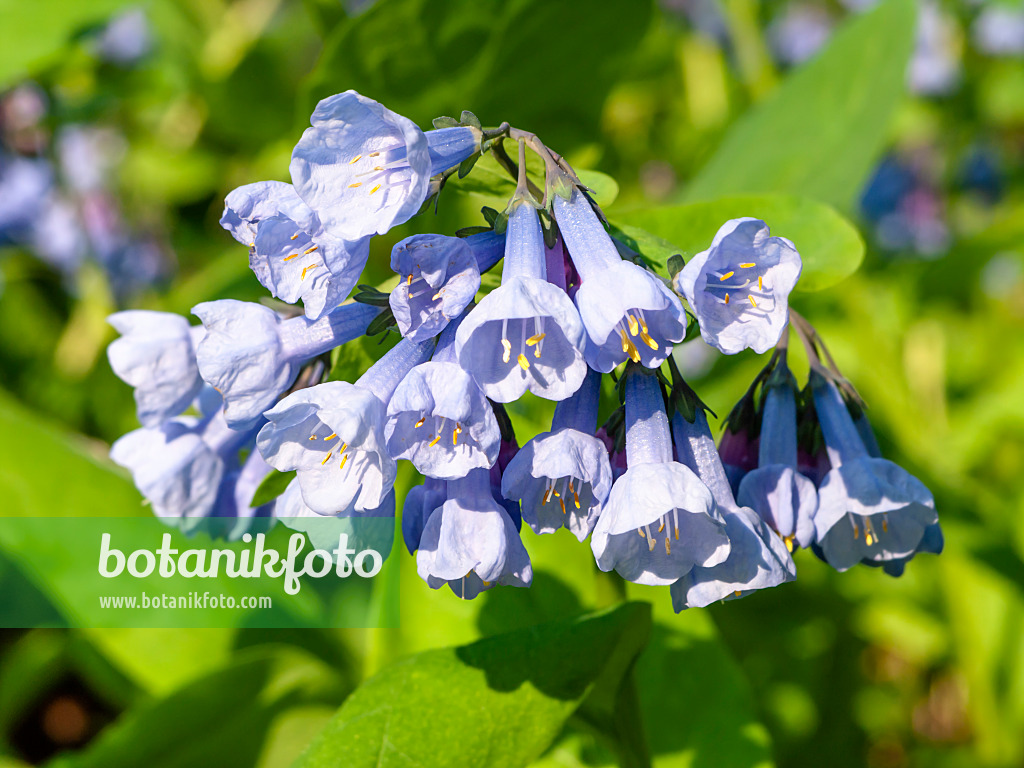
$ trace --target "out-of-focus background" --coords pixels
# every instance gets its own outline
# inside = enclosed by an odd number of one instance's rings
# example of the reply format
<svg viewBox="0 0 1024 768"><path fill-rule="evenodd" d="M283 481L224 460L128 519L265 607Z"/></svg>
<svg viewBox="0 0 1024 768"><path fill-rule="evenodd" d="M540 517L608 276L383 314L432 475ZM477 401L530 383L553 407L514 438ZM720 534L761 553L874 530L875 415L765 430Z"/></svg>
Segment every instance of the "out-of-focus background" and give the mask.
<svg viewBox="0 0 1024 768"><path fill-rule="evenodd" d="M921 478L933 490L948 544L941 557L919 556L899 580L865 567L838 575L808 552L798 552L796 584L674 617L666 589L629 592L655 604L656 638L639 663L645 726L656 766L1019 766L1024 764L1024 220L1024 2L847 0L663 0L659 3L445 0L101 0L3 1L0 53L0 502L5 515L150 514L125 476L104 463L108 443L137 426L131 392L106 366L107 313L132 306L182 312L212 297L258 300L265 294L248 269L246 254L217 224L225 193L242 183L286 176L289 155L317 99L352 87L428 128L431 117L471 109L489 126L505 120L538 134L579 168L608 173L620 185L608 216L724 195L783 192L827 202L857 225L868 247L860 270L827 290L793 295L792 304L813 321L866 401L885 454ZM0 766L40 765L62 754L61 766L287 766L359 682L397 657L561 616L601 602L589 548L563 532L543 539L523 530L537 576L530 591L495 590L468 604L426 588L401 552L401 630L0 630ZM726 414L763 362L754 355L714 356L698 340L682 353L688 378L719 416ZM430 213L375 241L366 283L384 280L391 245L406 234L480 224L479 201L455 191ZM572 720L541 763L546 766L609 766L614 760L585 723ZM60 613L67 599L19 570L15 553L0 551L0 604L33 601ZM521 442L543 427L551 407L527 403L514 412Z"/></svg>

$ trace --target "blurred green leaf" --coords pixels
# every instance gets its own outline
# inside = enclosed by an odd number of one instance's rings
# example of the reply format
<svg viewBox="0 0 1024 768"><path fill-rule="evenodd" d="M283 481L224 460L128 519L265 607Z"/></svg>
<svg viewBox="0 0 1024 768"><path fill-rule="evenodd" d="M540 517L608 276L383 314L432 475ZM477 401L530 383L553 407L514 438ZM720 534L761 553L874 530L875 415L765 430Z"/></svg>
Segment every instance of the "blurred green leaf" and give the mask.
<svg viewBox="0 0 1024 768"><path fill-rule="evenodd" d="M598 679L614 688L616 675L623 675L646 641L649 628L649 608L644 604L628 603L608 611L550 623L490 638L471 645L421 653L389 666L354 692L334 720L296 764L301 768L428 765L432 767L486 765L490 768L525 766L548 747Z"/></svg>
<svg viewBox="0 0 1024 768"><path fill-rule="evenodd" d="M603 208L607 208L613 204L619 193L619 186L614 178L598 171L590 170L578 170L578 177L589 190L591 195L597 204Z"/></svg>
<svg viewBox="0 0 1024 768"><path fill-rule="evenodd" d="M272 470L262 482L256 490L250 503L253 508L261 506L272 501L281 495L291 481L296 475L296 471L284 472L276 470Z"/></svg>
<svg viewBox="0 0 1024 768"><path fill-rule="evenodd" d="M914 0L887 0L870 12L850 19L821 54L789 76L777 90L739 120L685 191L686 201L704 200L729 194L771 192L787 192L820 199L842 208L849 207L859 192L883 146L892 114L903 96L906 67L913 47L917 9Z"/></svg>
<svg viewBox="0 0 1024 768"><path fill-rule="evenodd" d="M132 4L133 0L34 0L27 2L20 0L0 0L0 18L4 19L0 27L0 90L52 63L74 33L87 26L100 22L124 6Z"/></svg>
<svg viewBox="0 0 1024 768"><path fill-rule="evenodd" d="M504 120L527 130L544 128L544 139L565 152L564 146L592 139L607 92L621 74L624 57L632 54L650 22L651 2L618 3L613 0L594 0L583 10L575 4L525 0L500 3L454 0L441 7L429 0L381 0L358 17L342 22L326 40L320 61L308 82L310 112L315 100L351 87L424 126L439 114L454 115L469 107L486 123L496 125Z"/></svg>
<svg viewBox="0 0 1024 768"><path fill-rule="evenodd" d="M640 210L618 216L617 220L628 244L654 262L664 273L668 256L679 252L687 261L710 246L717 231L727 220L745 216L760 218L770 226L772 235L785 237L793 241L803 260L803 271L796 289L800 291L817 291L834 285L857 270L864 257L864 243L855 227L832 208L808 199L786 195L733 196L705 202Z"/></svg>

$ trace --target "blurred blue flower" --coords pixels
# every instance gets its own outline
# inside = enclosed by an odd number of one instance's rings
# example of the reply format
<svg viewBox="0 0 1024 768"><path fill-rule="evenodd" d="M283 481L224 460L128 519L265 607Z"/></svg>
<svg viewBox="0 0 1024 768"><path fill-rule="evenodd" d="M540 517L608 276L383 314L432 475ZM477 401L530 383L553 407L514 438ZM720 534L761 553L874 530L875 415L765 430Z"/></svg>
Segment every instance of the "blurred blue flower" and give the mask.
<svg viewBox="0 0 1024 768"><path fill-rule="evenodd" d="M478 469L470 472L466 477L447 482L447 501L431 513L424 527L417 551L417 571L432 589L437 589L447 583L454 593L462 599L471 599L496 584L526 587L532 582L532 569L529 556L512 521L504 509L492 497L488 470Z"/></svg>
<svg viewBox="0 0 1024 768"><path fill-rule="evenodd" d="M536 436L521 448L505 469L502 480L502 496L521 500L523 518L537 534L552 533L564 525L582 542L592 531L611 490L612 480L608 454L603 442L595 436L601 375L590 370L579 390L569 398L560 402L556 406L550 431Z"/></svg>
<svg viewBox="0 0 1024 768"><path fill-rule="evenodd" d="M401 380L416 365L426 360L433 342L417 344L403 340L378 361L354 384L338 381L329 382L291 393L265 413L269 423L258 434L257 445L267 462L280 471L296 470L304 501L315 512L325 515L336 515L350 511L363 512L378 508L394 483L396 472L395 461L387 450L383 432L386 419L386 404Z"/></svg>
<svg viewBox="0 0 1024 768"><path fill-rule="evenodd" d="M712 566L723 562L729 554L730 545L724 520L718 511L711 493L691 469L673 460L669 425L658 378L627 368L625 390L625 414L627 469L614 483L592 534L591 545L599 568L604 571L615 570L626 580L649 585L670 585L700 566ZM657 540L663 532L663 543Z"/></svg>
<svg viewBox="0 0 1024 768"><path fill-rule="evenodd" d="M924 542L925 531L938 522L932 495L920 481L892 462L870 455L837 388L818 372L812 371L810 377L815 406L832 468L819 486L819 508L814 519L817 543L825 560L841 572L862 561L882 564L889 561L909 559L922 545L929 546L933 541Z"/></svg>
<svg viewBox="0 0 1024 768"><path fill-rule="evenodd" d="M205 332L201 326L190 327L185 318L173 313L143 310L128 310L111 315L106 319L122 335L108 346L107 354L111 367L118 377L133 387L139 421L145 427L156 428L163 422L184 412L198 395L203 384L197 364L196 349Z"/></svg>
<svg viewBox="0 0 1024 768"><path fill-rule="evenodd" d="M734 354L749 348L760 354L775 346L788 322L788 297L800 276L802 265L799 255L790 241L781 237L771 237L764 221L751 218L739 218L727 222L719 229L710 248L696 255L675 277L675 288L686 297L699 322L703 339L726 354Z"/></svg>
<svg viewBox="0 0 1024 768"><path fill-rule="evenodd" d="M480 287L480 274L503 257L504 236L491 232L464 239L431 234L412 236L401 241L392 249L391 268L402 278L391 292L389 302L400 332L406 338L417 341L438 335L453 318L458 317L473 299Z"/></svg>
<svg viewBox="0 0 1024 768"><path fill-rule="evenodd" d="M293 151L290 169L297 193L319 216L326 230L336 237L355 241L374 234L382 234L416 214L428 196L431 177L459 164L479 149L481 131L470 127L453 127L424 133L411 121L387 109L378 103L351 90L320 101L311 117L311 127L306 129Z"/></svg>
<svg viewBox="0 0 1024 768"><path fill-rule="evenodd" d="M133 64L149 53L153 45L152 33L144 9L137 7L130 7L112 18L102 30L95 41L96 51L100 58L113 63L124 66Z"/></svg>
<svg viewBox="0 0 1024 768"><path fill-rule="evenodd" d="M304 316L283 320L277 313L261 304L226 299L202 303L193 308L193 313L201 319L206 332L196 351L199 370L204 380L220 392L224 400L225 416L229 425L237 429L252 425L294 381L298 368L303 362L363 335L369 323L381 311L377 307L353 303L342 305L315 321Z"/></svg>
<svg viewBox="0 0 1024 768"><path fill-rule="evenodd" d="M672 352L672 345L685 337L686 317L678 298L657 276L630 262L623 261L586 197L574 187L570 199L554 196L554 214L566 246L582 281L574 299L586 331L585 359L591 368L605 374L629 358L651 369L660 366Z"/></svg>
<svg viewBox="0 0 1024 768"><path fill-rule="evenodd" d="M516 400L528 390L545 399L563 400L577 390L586 374L587 366L583 356L584 330L578 313L565 292L546 281L546 252L537 211L529 203L521 202L510 215L501 285L484 297L461 324L456 335L456 352L460 365L471 374L488 398L502 403Z"/></svg>
<svg viewBox="0 0 1024 768"><path fill-rule="evenodd" d="M415 367L398 386L388 405L387 420L384 430L388 448L394 458L408 460L425 476L447 479L462 477L475 468L487 469L496 461L501 439L500 431L490 404L472 377L458 365L455 358L454 343L458 322L449 325L441 334L432 360Z"/></svg>
<svg viewBox="0 0 1024 768"><path fill-rule="evenodd" d="M744 476L740 482L737 498L740 505L751 508L775 531L781 536L789 551L793 552L794 542L805 549L813 542L815 533L813 520L818 504L817 490L813 482L798 472L796 392L796 383L784 360L779 361L764 387L764 401L759 444L758 466Z"/></svg>
<svg viewBox="0 0 1024 768"><path fill-rule="evenodd" d="M795 566L785 544L750 508L737 506L708 426L704 409L697 407L694 423L689 423L678 411L672 420L676 452L680 461L695 468L700 478L709 489L725 522L730 550L727 558L715 565L693 568L670 587L675 612L692 607L702 607L717 601L742 597L758 589L769 588L796 579Z"/></svg>

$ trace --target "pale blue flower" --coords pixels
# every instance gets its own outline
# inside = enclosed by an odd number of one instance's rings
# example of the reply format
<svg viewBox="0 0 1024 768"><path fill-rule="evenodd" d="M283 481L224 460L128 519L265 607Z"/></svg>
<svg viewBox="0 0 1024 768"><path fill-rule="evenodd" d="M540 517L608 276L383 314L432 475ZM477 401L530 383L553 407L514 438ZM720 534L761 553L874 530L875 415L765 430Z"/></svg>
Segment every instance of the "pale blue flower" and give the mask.
<svg viewBox="0 0 1024 768"><path fill-rule="evenodd" d="M263 414L293 382L302 363L364 334L370 322L380 311L377 307L353 303L342 305L315 321L303 316L284 320L274 311L260 304L226 299L202 303L193 308L193 313L201 319L207 332L196 351L199 370L204 380L217 389L222 395L228 424L235 428L248 427Z"/></svg>
<svg viewBox="0 0 1024 768"><path fill-rule="evenodd" d="M403 505L402 520L403 539L410 554L414 554L419 547L425 525L433 511L441 507L447 499L447 483L439 479L426 477L422 483L411 488L407 494Z"/></svg>
<svg viewBox="0 0 1024 768"><path fill-rule="evenodd" d="M698 320L704 341L726 354L734 354L749 348L760 354L776 345L788 322L788 298L802 271L802 262L793 244L783 237L771 237L765 222L752 217L729 220L719 229L710 248L696 255L675 277L674 288L685 296Z"/></svg>
<svg viewBox="0 0 1024 768"><path fill-rule="evenodd" d="M454 322L442 332L433 359L414 368L398 386L388 405L387 420L384 431L388 449L395 459L408 459L423 475L445 479L463 478L471 469L491 467L497 459L501 438L500 431L490 404L473 378L458 365L455 358L454 341L458 324Z"/></svg>
<svg viewBox="0 0 1024 768"><path fill-rule="evenodd" d="M432 234L411 236L395 245L391 257L391 268L402 278L390 294L389 302L399 330L405 338L419 341L439 334L452 319L458 317L474 298L480 286L480 275L503 257L505 236L492 232L469 236L465 239Z"/></svg>
<svg viewBox="0 0 1024 768"><path fill-rule="evenodd" d="M723 562L731 552L725 522L717 509L711 493L691 469L673 460L668 420L658 378L627 367L625 399L626 448L628 468L614 483L592 534L591 545L599 568L604 571L615 570L626 580L649 585L673 584L699 566L712 566Z"/></svg>
<svg viewBox="0 0 1024 768"><path fill-rule="evenodd" d="M352 90L323 99L316 107L307 128L293 151L290 169L292 180L299 195L319 216L326 230L340 238L358 240L374 234L382 234L416 214L426 199L430 188L430 177L458 165L479 149L481 131L470 127L454 127L424 133L411 121Z"/></svg>
<svg viewBox="0 0 1024 768"><path fill-rule="evenodd" d="M810 377L815 406L832 468L819 486L819 508L814 519L817 543L825 560L837 570L844 571L861 561L883 564L890 561L906 561L922 547L941 548L941 535L932 530L925 542L925 532L938 523L932 495L920 481L892 462L870 455L837 388L820 374L812 370Z"/></svg>
<svg viewBox="0 0 1024 768"><path fill-rule="evenodd" d="M369 254L369 238L349 241L326 232L315 212L300 199L291 185L272 181L250 184L236 189L227 196L221 223L236 239L250 248L250 266L260 283L276 297L288 303L302 302L308 317L316 319L340 304L357 283Z"/></svg>
<svg viewBox="0 0 1024 768"><path fill-rule="evenodd" d="M582 542L592 531L611 490L612 478L608 454L603 442L593 435L596 429L601 374L590 371L580 388L572 397L557 403L550 431L536 436L523 447L508 464L502 479L502 496L521 500L523 518L537 534L552 533L564 525Z"/></svg>
<svg viewBox="0 0 1024 768"><path fill-rule="evenodd" d="M269 422L258 434L257 446L269 464L282 472L295 470L305 503L318 514L334 515L350 511L363 512L379 507L395 481L396 465L385 445L386 404L401 380L416 365L427 360L434 342L416 344L403 340L377 362L354 384L337 380L292 392L264 414Z"/></svg>
<svg viewBox="0 0 1024 768"><path fill-rule="evenodd" d="M273 514L275 520L292 530L305 533L312 547L328 551L337 548L340 534L346 534L348 546L357 551L372 549L386 557L392 549L396 503L394 491L388 492L378 507L355 515L322 515L309 508L303 500L301 488L297 480L292 480L281 495L275 500Z"/></svg>
<svg viewBox="0 0 1024 768"><path fill-rule="evenodd" d="M109 345L107 353L111 367L117 376L133 387L139 421L146 427L156 427L168 419L184 412L198 395L203 384L196 361L196 347L204 335L202 326L190 327L185 318L173 313L143 310L129 310L110 315L107 320L122 336Z"/></svg>
<svg viewBox="0 0 1024 768"><path fill-rule="evenodd" d="M455 594L464 599L471 599L496 584L526 587L532 582L532 569L528 555L512 520L492 496L488 470L472 470L466 477L447 482L447 500L431 513L424 527L417 551L417 571L432 589L437 589L447 583Z"/></svg>
<svg viewBox="0 0 1024 768"><path fill-rule="evenodd" d="M510 402L519 398L528 390L545 399L563 400L577 390L586 374L587 366L583 356L584 330L578 313L565 292L547 282L543 237L537 212L530 204L522 202L509 217L502 284L482 299L460 326L456 338L456 352L460 365L471 374L486 395L497 402Z"/></svg>
<svg viewBox="0 0 1024 768"><path fill-rule="evenodd" d="M554 196L554 214L566 246L582 281L574 299L587 334L585 353L588 365L600 372L608 372L629 358L649 368L658 368L672 352L672 345L685 337L686 317L678 298L659 277L631 262L623 261L586 197L575 187L569 200Z"/></svg>
<svg viewBox="0 0 1024 768"><path fill-rule="evenodd" d="M676 612L691 607L702 607L717 601L742 597L756 590L775 586L796 579L796 569L786 545L750 508L738 506L735 501L702 408L697 407L694 423L687 422L678 411L672 420L676 452L680 461L695 468L700 478L709 489L725 521L730 550L727 559L709 567L696 567L673 584L670 591Z"/></svg>
<svg viewBox="0 0 1024 768"><path fill-rule="evenodd" d="M797 467L797 434L796 383L785 362L780 361L764 386L764 402L760 436L758 466L744 476L740 483L737 498L740 505L752 508L775 531L782 537L789 550L793 550L794 542L805 548L811 545L815 535L813 519L818 503L817 489L812 481L800 473Z"/></svg>

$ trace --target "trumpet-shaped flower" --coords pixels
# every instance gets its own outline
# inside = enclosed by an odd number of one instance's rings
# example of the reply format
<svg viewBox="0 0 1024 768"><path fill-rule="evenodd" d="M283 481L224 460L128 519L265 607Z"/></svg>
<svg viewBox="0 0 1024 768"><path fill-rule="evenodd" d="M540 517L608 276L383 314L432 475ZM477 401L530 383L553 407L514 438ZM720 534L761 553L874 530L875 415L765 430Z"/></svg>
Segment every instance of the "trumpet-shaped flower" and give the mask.
<svg viewBox="0 0 1024 768"><path fill-rule="evenodd" d="M227 196L221 223L238 240L250 248L250 266L257 278L274 296L288 303L303 302L307 316L316 319L342 302L357 282L369 255L369 239L347 240L326 232L316 213L300 199L291 185L280 182L260 182L239 187Z"/></svg>
<svg viewBox="0 0 1024 768"><path fill-rule="evenodd" d="M489 268L502 258L504 249L504 236L489 232L462 239L430 234L413 236L398 243L392 251L391 267L402 278L390 294L389 302L400 332L407 339L418 341L437 335L470 304L479 289L481 272Z"/></svg>
<svg viewBox="0 0 1024 768"><path fill-rule="evenodd" d="M527 552L512 521L506 512L493 498L487 470L477 469L460 479L448 481L446 502L431 513L425 525L417 552L417 571L432 589L437 589L447 583L455 594L464 599L471 599L495 584L526 587L532 582L532 569Z"/></svg>
<svg viewBox="0 0 1024 768"><path fill-rule="evenodd" d="M315 321L303 316L284 320L276 313L261 304L231 300L219 300L199 304L192 310L203 322L207 333L197 348L198 367L203 379L222 394L228 424L236 429L249 426L274 404L279 395L293 383L299 366L305 361L364 334L370 321L379 313L379 308L355 303L343 305Z"/></svg>
<svg viewBox="0 0 1024 768"><path fill-rule="evenodd" d="M764 221L751 218L739 218L727 222L719 229L710 248L698 254L676 275L674 283L677 291L685 296L698 320L704 341L726 354L734 354L749 348L760 354L775 346L788 323L788 297L803 270L800 256L791 242L783 237L771 237Z"/></svg>
<svg viewBox="0 0 1024 768"><path fill-rule="evenodd" d="M588 365L599 372L609 372L628 358L649 368L658 368L672 352L672 345L686 337L686 316L678 297L654 274L630 262L623 261L586 197L575 187L569 201L557 195L554 199L554 213L569 253L582 281L575 295L575 302L587 334L585 353Z"/></svg>
<svg viewBox="0 0 1024 768"><path fill-rule="evenodd" d="M565 399L578 389L586 374L587 366L583 356L584 330L577 311L565 292L546 281L545 250L537 211L529 203L521 202L509 217L502 285L484 297L460 326L456 338L456 353L460 365L471 374L487 397L498 402L509 402L517 399L528 390L541 397L553 400Z"/></svg>
<svg viewBox="0 0 1024 768"><path fill-rule="evenodd" d="M600 374L590 370L579 390L572 397L557 403L550 431L532 439L515 455L504 472L502 480L502 496L521 500L523 517L536 533L552 533L564 525L582 542L591 533L611 489L612 479L608 455L604 443L595 436L600 384Z"/></svg>
<svg viewBox="0 0 1024 768"><path fill-rule="evenodd" d="M815 406L832 468L819 486L819 507L814 519L817 542L826 561L839 571L845 571L862 560L882 564L891 561L905 561L925 546L933 550L942 537L932 530L926 542L925 533L938 522L932 495L920 481L892 462L870 455L837 388L820 374L812 370L811 383Z"/></svg>
<svg viewBox="0 0 1024 768"><path fill-rule="evenodd" d="M186 319L173 313L141 310L131 310L116 313L108 317L108 321L122 336L109 345L107 352L111 367L117 376L135 388L134 394L139 421L146 427L155 427L170 418L184 412L200 392L202 381L196 358L196 347L205 333L201 327L190 327Z"/></svg>
<svg viewBox="0 0 1024 768"><path fill-rule="evenodd" d="M781 362L766 384L760 437L758 466L744 476L740 483L737 498L739 504L754 509L767 524L782 537L791 552L795 543L806 549L814 539L814 526L813 519L818 503L817 489L812 481L801 474L797 468L797 426L795 381L785 363Z"/></svg>
<svg viewBox="0 0 1024 768"><path fill-rule="evenodd" d="M497 459L501 437L499 428L490 404L473 378L458 365L455 358L454 339L458 323L453 323L442 332L433 359L414 368L398 386L388 405L388 416L384 431L388 449L394 458L410 460L423 475L445 479L461 478L474 468L489 468Z"/></svg>
<svg viewBox="0 0 1024 768"><path fill-rule="evenodd" d="M795 566L785 544L750 508L738 506L735 501L702 408L697 408L694 423L687 422L678 411L672 420L677 456L684 463L695 468L702 481L706 484L725 520L730 549L728 558L712 566L696 567L673 584L670 591L676 612L691 607L702 607L716 601L742 597L756 590L776 586L796 578Z"/></svg>
<svg viewBox="0 0 1024 768"><path fill-rule="evenodd" d="M321 384L289 394L264 414L269 422L258 434L257 446L269 464L281 471L297 470L297 478L305 503L318 514L335 515L349 511L364 512L379 507L395 481L396 465L386 448L383 429L386 416L386 404L401 380L414 366L426 360L433 342L417 344L403 340L372 366L355 384L337 381Z"/></svg>
<svg viewBox="0 0 1024 768"><path fill-rule="evenodd" d="M672 584L700 566L712 566L723 562L731 552L725 522L716 507L712 494L691 469L673 460L668 420L657 377L627 369L625 411L627 470L613 485L593 532L591 544L599 568L604 571L614 570L627 580L650 585Z"/></svg>
<svg viewBox="0 0 1024 768"><path fill-rule="evenodd" d="M290 168L292 180L299 195L318 215L326 230L340 238L356 241L374 234L384 234L393 226L403 223L418 212L428 195L430 177L455 166L479 150L481 131L471 127L452 127L424 133L411 121L352 90L321 100L311 116L311 127L306 129L293 151Z"/></svg>

